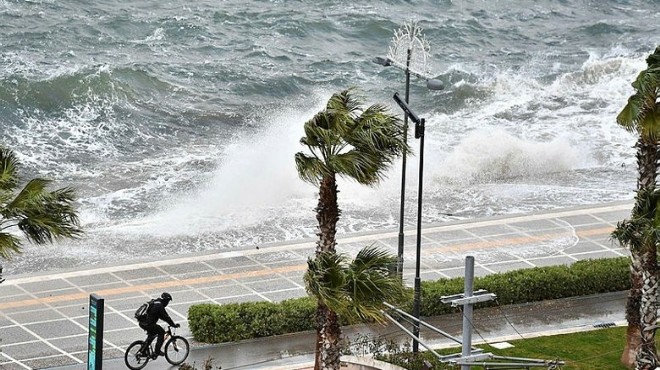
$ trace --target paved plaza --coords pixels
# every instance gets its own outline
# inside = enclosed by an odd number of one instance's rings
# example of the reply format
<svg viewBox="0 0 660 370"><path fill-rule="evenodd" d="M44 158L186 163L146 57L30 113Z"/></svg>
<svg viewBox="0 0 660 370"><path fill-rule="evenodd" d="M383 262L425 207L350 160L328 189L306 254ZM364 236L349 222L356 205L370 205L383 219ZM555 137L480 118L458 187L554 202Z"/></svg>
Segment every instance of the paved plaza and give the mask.
<svg viewBox="0 0 660 370"><path fill-rule="evenodd" d="M302 279L308 257L314 254L315 240L305 240L251 246L217 253L189 255L152 262L146 262L9 277L0 287L0 369L39 369L86 363L89 295L93 293L105 299L104 359L121 357L128 344L145 336L133 318L133 312L142 303L167 291L175 297L168 307L174 321L183 324L178 333L190 338L186 320L188 307L198 303L223 303L253 301L279 301L305 295ZM453 222L427 226L422 231L421 278L427 280L463 275L465 255L475 256L475 275L483 275L523 268L571 263L577 260L626 256L628 252L611 241L610 234L619 220L629 217L632 202L619 202L610 204L572 209L562 209L532 214ZM398 230L339 235L337 250L353 256L363 246L375 243L396 254ZM416 237L413 229L406 232L404 275L406 282L412 284L414 274Z"/></svg>

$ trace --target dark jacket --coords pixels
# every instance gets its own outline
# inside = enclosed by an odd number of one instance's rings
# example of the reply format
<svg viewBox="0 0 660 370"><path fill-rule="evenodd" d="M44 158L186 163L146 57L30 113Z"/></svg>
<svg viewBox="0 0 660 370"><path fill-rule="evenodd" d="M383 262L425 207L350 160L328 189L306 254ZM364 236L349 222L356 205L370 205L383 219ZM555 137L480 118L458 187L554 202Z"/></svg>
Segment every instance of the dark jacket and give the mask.
<svg viewBox="0 0 660 370"><path fill-rule="evenodd" d="M175 325L173 321L167 312L165 306L160 298L154 300L147 312L147 316L146 320L141 324L146 325L152 325L157 323L159 319L165 321L171 326Z"/></svg>

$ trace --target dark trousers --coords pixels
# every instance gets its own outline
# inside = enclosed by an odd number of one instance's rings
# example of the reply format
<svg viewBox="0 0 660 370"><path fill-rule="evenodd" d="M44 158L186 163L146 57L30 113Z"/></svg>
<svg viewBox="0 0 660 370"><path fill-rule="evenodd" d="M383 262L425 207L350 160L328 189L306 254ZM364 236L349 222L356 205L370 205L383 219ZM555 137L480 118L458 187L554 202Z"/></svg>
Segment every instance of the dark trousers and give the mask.
<svg viewBox="0 0 660 370"><path fill-rule="evenodd" d="M138 325L143 329L147 331L148 337L147 345L150 344L154 337L158 337L155 346L155 351L160 352L164 340L165 330L160 326L155 323L148 325L142 324Z"/></svg>

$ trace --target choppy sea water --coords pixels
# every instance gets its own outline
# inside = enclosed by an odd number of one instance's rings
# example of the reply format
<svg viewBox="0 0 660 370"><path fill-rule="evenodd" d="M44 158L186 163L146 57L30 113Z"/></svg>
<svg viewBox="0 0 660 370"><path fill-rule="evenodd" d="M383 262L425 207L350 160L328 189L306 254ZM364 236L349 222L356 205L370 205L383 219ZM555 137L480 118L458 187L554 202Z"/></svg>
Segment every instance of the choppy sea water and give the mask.
<svg viewBox="0 0 660 370"><path fill-rule="evenodd" d="M404 90L404 75L399 69L381 67L370 60L387 53L394 31L409 20L418 21L430 46L426 69L445 83L445 91L428 91L418 79L411 80L410 104L427 122L425 157L423 222L429 223L632 199L635 184L634 137L617 126L615 118L633 91L630 84L645 66L644 59L655 48L660 30L660 3L656 0L557 1L390 1L274 1L250 0L166 2L151 0L129 2L37 1L0 0L0 122L2 142L20 155L24 177L46 176L60 185L78 188L80 217L87 234L82 239L49 246L26 245L23 254L4 264L8 275L204 251L224 250L261 243L315 237L316 190L296 177L293 155L300 150L303 123L319 111L332 93L351 86L359 87L369 103L383 102L399 112L391 96ZM340 180L340 233L397 228L401 169L397 162L386 181L376 188L368 188ZM406 222L410 227L416 223L417 156L408 160Z"/></svg>

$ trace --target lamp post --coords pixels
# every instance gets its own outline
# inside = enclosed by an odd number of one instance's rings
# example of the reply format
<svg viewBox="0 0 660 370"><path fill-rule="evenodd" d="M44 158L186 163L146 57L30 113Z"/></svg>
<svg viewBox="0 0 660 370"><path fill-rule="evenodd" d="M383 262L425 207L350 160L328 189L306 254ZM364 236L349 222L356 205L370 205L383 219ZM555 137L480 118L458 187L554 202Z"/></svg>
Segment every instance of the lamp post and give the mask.
<svg viewBox="0 0 660 370"><path fill-rule="evenodd" d="M389 52L387 57L375 57L372 62L386 67L392 66L405 72L405 104L409 103L409 99L410 75L426 80L426 87L431 90L442 90L444 87L441 81L433 79L422 72L416 71L411 68L413 61L413 50L418 50L422 60L425 62L429 47L416 23L409 23L395 32ZM403 272L404 230L405 192L407 155L404 153L402 156L402 169L399 223L398 247L396 273L402 278ZM404 140L407 144L408 120L408 116L404 115ZM405 59L405 64L398 61L400 53L399 52L404 46L406 50ZM420 67L425 68L425 64Z"/></svg>
<svg viewBox="0 0 660 370"><path fill-rule="evenodd" d="M402 101L397 92L393 97L399 106L404 110L405 116L410 118L415 124L415 138L420 139L419 160L419 179L418 188L417 223L416 248L416 256L415 271L414 288L413 315L416 319L413 328L413 352L417 354L419 347L419 341L415 338L419 338L420 301L421 287L420 269L421 245L421 229L422 207L423 175L424 145L425 118L420 119L409 107L406 102Z"/></svg>

